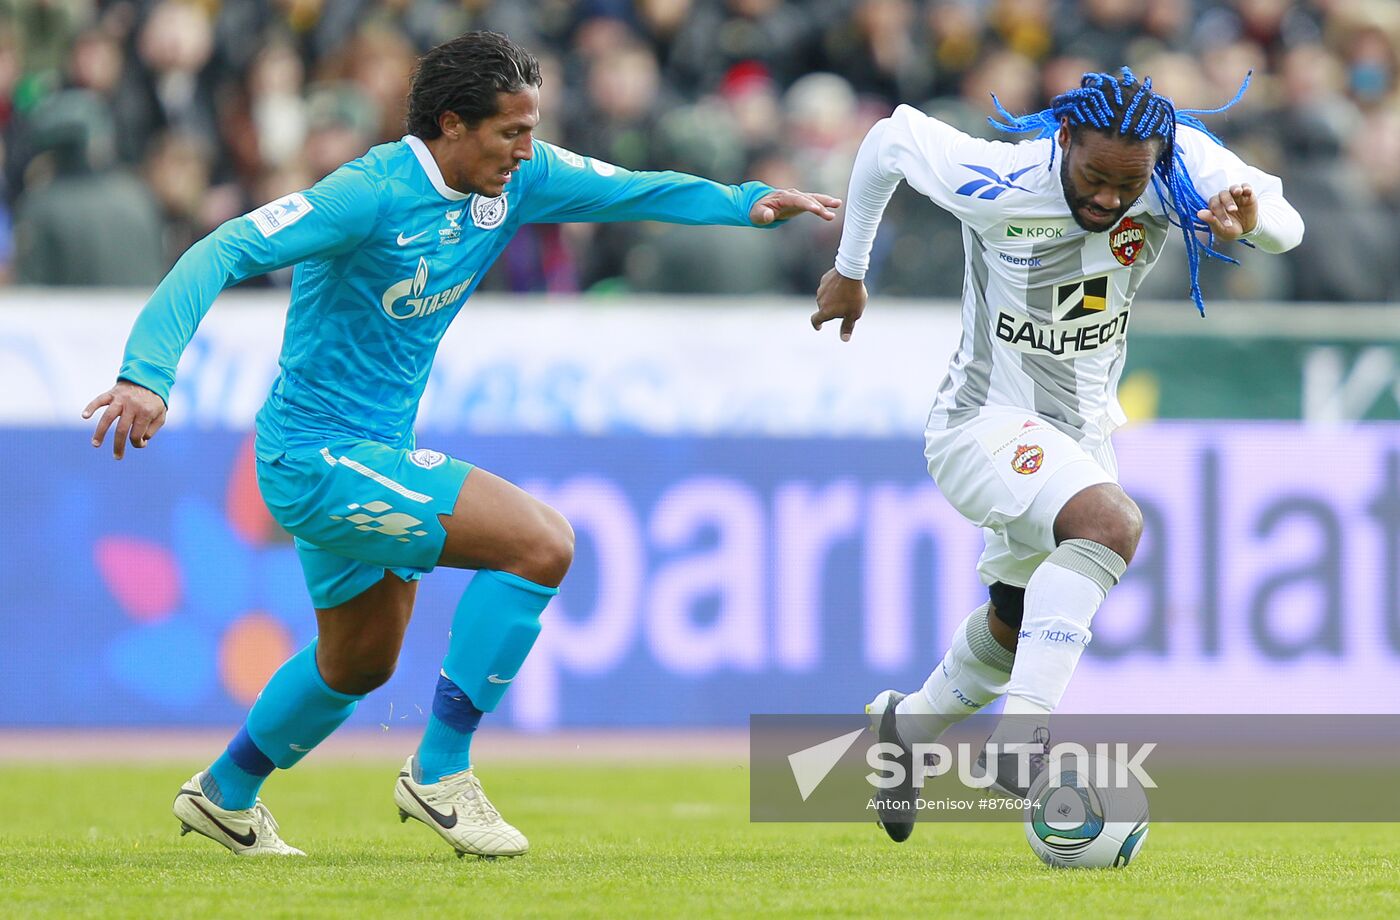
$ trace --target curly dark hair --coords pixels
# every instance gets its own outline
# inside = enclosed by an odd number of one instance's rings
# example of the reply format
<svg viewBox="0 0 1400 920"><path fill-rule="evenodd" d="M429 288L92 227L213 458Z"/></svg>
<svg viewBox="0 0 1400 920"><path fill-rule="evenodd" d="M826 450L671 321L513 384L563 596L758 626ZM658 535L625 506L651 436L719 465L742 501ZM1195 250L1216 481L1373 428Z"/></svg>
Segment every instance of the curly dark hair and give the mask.
<svg viewBox="0 0 1400 920"><path fill-rule="evenodd" d="M503 34L489 31L472 31L434 47L421 58L412 79L406 119L407 132L426 140L440 137L439 116L448 111L455 112L470 126L499 113L498 94L519 92L527 87L541 85L539 65L534 56Z"/></svg>
<svg viewBox="0 0 1400 920"><path fill-rule="evenodd" d="M1213 235L1204 243L1198 234L1211 229L1195 215L1210 206L1193 185L1185 160L1180 155L1176 142L1178 124L1199 130L1218 145L1225 146L1197 116L1223 112L1241 100L1251 81L1251 70L1233 98L1223 106L1213 109L1177 109L1170 99L1153 91L1150 77L1140 82L1127 66L1118 73L1085 73L1078 88L1053 97L1050 107L1039 112L1018 116L1007 111L993 94L993 102L1002 120L988 119L994 128L1011 133L1037 132L1040 139L1053 137L1065 119L1073 136L1083 129L1137 141L1160 143L1152 181L1163 201L1169 204L1176 215L1168 214L1168 220L1181 229L1187 252L1192 298L1202 316L1205 312L1198 276L1201 255L1236 264L1237 260L1215 249ZM978 197L994 197L1002 192L999 187L994 193L981 193ZM1051 145L1049 163L1053 163L1055 145Z"/></svg>

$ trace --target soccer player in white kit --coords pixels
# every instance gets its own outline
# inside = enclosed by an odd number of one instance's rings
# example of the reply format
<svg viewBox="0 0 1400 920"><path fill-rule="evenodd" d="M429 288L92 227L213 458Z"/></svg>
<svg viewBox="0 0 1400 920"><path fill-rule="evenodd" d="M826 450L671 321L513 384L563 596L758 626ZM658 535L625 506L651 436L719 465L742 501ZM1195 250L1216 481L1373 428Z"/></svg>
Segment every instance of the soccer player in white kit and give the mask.
<svg viewBox="0 0 1400 920"><path fill-rule="evenodd" d="M1269 253L1282 253L1301 242L1303 221L1283 197L1281 180L1244 163L1204 128L1194 112L1180 110L1125 68L1120 76L1092 73L1041 112L1017 118L998 106L1004 131L1039 133L1036 138L1008 144L974 138L906 105L872 127L854 163L836 266L821 279L812 326L840 318L842 340L848 339L866 304L865 276L876 231L890 197L901 179L961 220L966 258L961 341L928 419L925 447L929 470L946 500L984 532L986 548L977 566L990 598L957 628L952 646L923 686L907 695L887 689L866 706L884 740L903 749L906 782L882 801L881 824L895 841L908 839L915 815L909 745L935 740L945 729L1006 694L1005 714L990 740L1040 751L1024 758L998 754L995 787L1021 798L1044 764L1048 716L1058 705L1090 636L1091 618L1133 557L1143 526L1139 509L1118 484L1110 433L1126 420L1116 398L1134 294L1159 257L1172 225L1187 241L1192 299L1204 311L1196 273L1201 254L1226 259L1213 246L1238 239Z"/></svg>

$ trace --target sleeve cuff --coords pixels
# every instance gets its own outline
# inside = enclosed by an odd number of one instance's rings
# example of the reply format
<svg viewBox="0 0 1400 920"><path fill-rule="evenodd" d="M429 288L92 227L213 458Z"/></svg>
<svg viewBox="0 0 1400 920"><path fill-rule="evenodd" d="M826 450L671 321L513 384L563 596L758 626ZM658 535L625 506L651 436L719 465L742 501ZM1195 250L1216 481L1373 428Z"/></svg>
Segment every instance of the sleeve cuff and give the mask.
<svg viewBox="0 0 1400 920"><path fill-rule="evenodd" d="M844 277L850 280L863 280L867 272L868 266L864 265L857 265L846 259L838 252L835 262L834 267L837 272Z"/></svg>
<svg viewBox="0 0 1400 920"><path fill-rule="evenodd" d="M141 360L129 360L123 364L116 379L127 381L155 392L168 406L170 390L174 380L154 365Z"/></svg>

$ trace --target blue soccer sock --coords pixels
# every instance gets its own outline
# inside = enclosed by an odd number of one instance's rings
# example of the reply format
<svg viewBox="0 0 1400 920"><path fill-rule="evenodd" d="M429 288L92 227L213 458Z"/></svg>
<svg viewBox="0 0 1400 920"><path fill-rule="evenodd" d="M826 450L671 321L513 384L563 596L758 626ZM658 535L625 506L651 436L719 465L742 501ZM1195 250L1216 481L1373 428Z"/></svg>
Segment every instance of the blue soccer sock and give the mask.
<svg viewBox="0 0 1400 920"><path fill-rule="evenodd" d="M233 810L250 808L256 801L261 785L276 767L252 742L244 725L229 744L226 750L208 769L201 778L200 784L204 793L214 805Z"/></svg>
<svg viewBox="0 0 1400 920"><path fill-rule="evenodd" d="M507 572L482 570L476 573L463 596L453 617L448 650L441 672L463 690L476 707L487 713L494 710L529 653L541 629L540 615L559 589L543 586Z"/></svg>
<svg viewBox="0 0 1400 920"><path fill-rule="evenodd" d="M240 809L252 807L262 783L274 768L289 769L328 736L348 718L363 695L345 694L330 688L323 679L316 664L316 640L312 641L277 670L255 702L243 727L224 753L206 772L200 784L211 801L223 808Z"/></svg>
<svg viewBox="0 0 1400 920"><path fill-rule="evenodd" d="M510 573L480 569L469 584L454 615L447 652L437 686L431 715L414 762L414 780L421 783L431 783L471 767L470 750L473 734L484 712L494 710L524 661L540 631L540 615L558 589L540 585Z"/></svg>
<svg viewBox="0 0 1400 920"><path fill-rule="evenodd" d="M421 783L435 783L445 777L471 768L470 751L472 738L483 714L460 688L442 673L438 679L432 710L428 724L414 760L414 781Z"/></svg>

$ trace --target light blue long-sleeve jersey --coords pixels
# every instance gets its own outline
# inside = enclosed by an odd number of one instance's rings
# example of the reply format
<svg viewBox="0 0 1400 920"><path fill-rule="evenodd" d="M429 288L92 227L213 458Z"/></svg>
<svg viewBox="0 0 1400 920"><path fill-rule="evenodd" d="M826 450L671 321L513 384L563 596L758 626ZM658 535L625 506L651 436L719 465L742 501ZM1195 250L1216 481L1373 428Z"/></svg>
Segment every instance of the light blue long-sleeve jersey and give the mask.
<svg viewBox="0 0 1400 920"><path fill-rule="evenodd" d="M449 189L424 142L410 135L398 142L377 146L304 192L292 194L226 223L189 249L158 287L133 326L119 376L168 398L179 359L218 294L230 283L296 263L277 380L256 419L258 456L268 461L289 450L351 436L404 448L412 443L412 426L438 345L446 329L518 228L526 223L654 220L686 224L750 225L749 209L772 188L756 181L733 187L674 172L633 172L538 141L500 197L490 199Z"/></svg>

